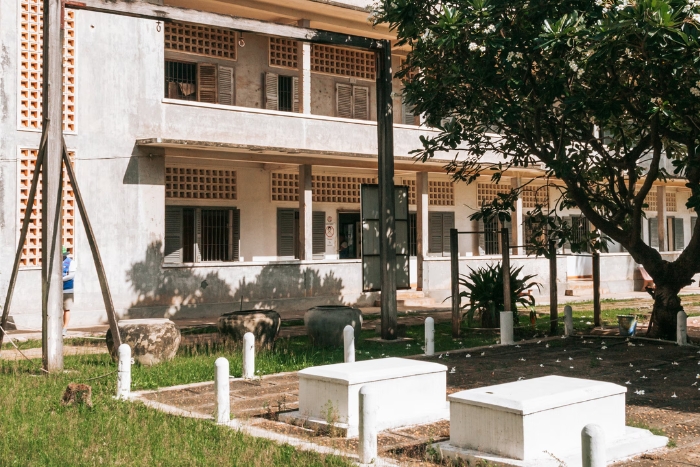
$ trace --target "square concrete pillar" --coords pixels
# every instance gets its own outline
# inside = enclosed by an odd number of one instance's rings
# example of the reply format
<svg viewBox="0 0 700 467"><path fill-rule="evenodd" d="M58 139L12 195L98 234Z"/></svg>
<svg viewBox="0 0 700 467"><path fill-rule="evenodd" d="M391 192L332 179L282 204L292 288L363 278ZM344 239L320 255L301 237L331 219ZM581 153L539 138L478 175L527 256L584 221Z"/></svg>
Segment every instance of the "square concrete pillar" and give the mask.
<svg viewBox="0 0 700 467"><path fill-rule="evenodd" d="M301 97L300 108L301 113L306 114L311 114L311 44L307 42L302 42L301 52L302 72L300 78Z"/></svg>
<svg viewBox="0 0 700 467"><path fill-rule="evenodd" d="M668 250L666 238L667 219L666 194L665 186L657 186L657 220L659 244L659 251L663 252Z"/></svg>
<svg viewBox="0 0 700 467"><path fill-rule="evenodd" d="M517 255L525 255L525 250L523 247L524 243L523 226L523 204L522 193L516 201L515 211L512 215L512 219L511 226L512 232L511 241L512 243L518 247L512 249L512 254ZM511 180L511 185L513 189L519 188L522 184L521 178L517 177L513 177Z"/></svg>
<svg viewBox="0 0 700 467"><path fill-rule="evenodd" d="M424 277L424 261L428 251L428 223L429 201L429 193L428 172L418 172L416 175L416 197L417 207L416 224L417 232L416 236L417 250L417 290L423 290L426 281Z"/></svg>
<svg viewBox="0 0 700 467"><path fill-rule="evenodd" d="M312 165L299 165L299 182L298 186L299 208L299 251L300 259L305 260L309 260L313 259L313 237L312 232L313 218L312 195Z"/></svg>
<svg viewBox="0 0 700 467"><path fill-rule="evenodd" d="M479 239L482 234L478 234L474 233L475 234L470 234L472 255L475 256L480 256ZM472 219L470 231L475 232L480 231L480 225L479 221L473 220Z"/></svg>

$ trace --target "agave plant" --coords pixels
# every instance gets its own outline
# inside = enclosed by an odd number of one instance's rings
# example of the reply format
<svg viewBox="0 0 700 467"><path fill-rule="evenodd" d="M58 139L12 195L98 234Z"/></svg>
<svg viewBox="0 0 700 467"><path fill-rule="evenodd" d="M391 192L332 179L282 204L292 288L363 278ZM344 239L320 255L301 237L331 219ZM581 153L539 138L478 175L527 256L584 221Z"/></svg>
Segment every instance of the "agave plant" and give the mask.
<svg viewBox="0 0 700 467"><path fill-rule="evenodd" d="M462 308L470 325L476 312L479 311L481 315L481 327L496 327L500 325L500 311L504 311L503 281L502 266L499 261L498 263L475 269L470 268L470 273L460 275L460 287L466 289L459 293L460 303L463 296L467 302ZM534 287L540 288L540 284L532 280L536 275L527 275L520 277L522 266L517 268L510 267L510 290L515 324L518 323L517 306L530 307L535 305L535 298L524 292Z"/></svg>

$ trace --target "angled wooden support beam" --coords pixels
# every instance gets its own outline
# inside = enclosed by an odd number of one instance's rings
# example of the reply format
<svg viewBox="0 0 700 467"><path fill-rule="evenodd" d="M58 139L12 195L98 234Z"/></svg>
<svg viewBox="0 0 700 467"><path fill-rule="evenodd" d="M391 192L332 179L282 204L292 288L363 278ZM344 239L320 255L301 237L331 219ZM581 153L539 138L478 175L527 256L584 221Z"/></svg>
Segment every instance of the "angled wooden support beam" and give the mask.
<svg viewBox="0 0 700 467"><path fill-rule="evenodd" d="M92 254L99 281L110 328L114 344L115 352L122 343L117 324L117 318L103 263L101 257L94 234L74 172L70 162L64 139L63 144L63 162L70 182L73 189L74 195Z"/></svg>

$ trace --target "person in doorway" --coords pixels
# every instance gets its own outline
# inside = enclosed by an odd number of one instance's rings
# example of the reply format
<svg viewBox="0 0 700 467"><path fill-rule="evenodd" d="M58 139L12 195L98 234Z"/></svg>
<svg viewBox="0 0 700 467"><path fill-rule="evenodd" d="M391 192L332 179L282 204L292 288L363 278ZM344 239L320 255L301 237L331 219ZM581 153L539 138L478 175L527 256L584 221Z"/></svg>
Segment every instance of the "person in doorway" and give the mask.
<svg viewBox="0 0 700 467"><path fill-rule="evenodd" d="M349 250L347 241L344 235L340 235L340 238L339 259L348 259L349 257Z"/></svg>
<svg viewBox="0 0 700 467"><path fill-rule="evenodd" d="M62 267L63 279L63 307L64 311L63 320L63 336L66 336L67 329L70 319L70 313L74 300L74 283L77 267L76 263L68 254L68 250L64 245L62 249L63 263Z"/></svg>

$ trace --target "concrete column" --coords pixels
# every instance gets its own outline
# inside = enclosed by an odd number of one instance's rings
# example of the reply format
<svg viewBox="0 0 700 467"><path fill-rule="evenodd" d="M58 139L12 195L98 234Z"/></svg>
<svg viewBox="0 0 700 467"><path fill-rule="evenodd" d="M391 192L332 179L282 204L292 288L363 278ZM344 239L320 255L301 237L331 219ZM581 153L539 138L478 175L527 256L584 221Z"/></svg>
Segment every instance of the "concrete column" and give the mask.
<svg viewBox="0 0 700 467"><path fill-rule="evenodd" d="M430 356L434 355L434 319L431 317L427 317L425 320L425 355Z"/></svg>
<svg viewBox="0 0 700 467"><path fill-rule="evenodd" d="M517 198L514 214L513 212L511 225L512 231L512 243L518 247L513 249L512 254L519 255L525 255L525 249L521 246L524 245L523 224L523 201L522 195ZM522 180L518 177L513 177L511 180L511 187L515 189L522 185Z"/></svg>
<svg viewBox="0 0 700 467"><path fill-rule="evenodd" d="M427 287L427 279L424 275L424 261L428 253L428 223L429 201L429 193L428 172L418 172L416 175L416 196L417 208L416 223L417 233L416 237L417 247L417 290L422 290Z"/></svg>
<svg viewBox="0 0 700 467"><path fill-rule="evenodd" d="M309 260L313 259L313 248L312 225L313 216L312 195L312 165L299 165L299 184L298 188L299 206L299 255L301 260Z"/></svg>
<svg viewBox="0 0 700 467"><path fill-rule="evenodd" d="M346 363L355 362L355 333L354 328L350 325L346 325L343 331L344 345L344 362Z"/></svg>
<svg viewBox="0 0 700 467"><path fill-rule="evenodd" d="M230 399L229 368L229 361L223 357L218 357L215 362L215 379L216 401L216 423L226 423L230 421Z"/></svg>
<svg viewBox="0 0 700 467"><path fill-rule="evenodd" d="M657 220L659 244L659 251L663 252L668 250L666 238L667 215L666 198L665 194L666 192L665 186L657 186Z"/></svg>
<svg viewBox="0 0 700 467"><path fill-rule="evenodd" d="M301 47L302 71L300 79L301 97L301 112L304 114L311 114L311 43L303 42Z"/></svg>
<svg viewBox="0 0 700 467"><path fill-rule="evenodd" d="M119 346L118 351L118 364L117 383L116 398L125 400L129 399L131 383L131 349L129 345L124 343Z"/></svg>
<svg viewBox="0 0 700 467"><path fill-rule="evenodd" d="M599 425L593 424L589 424L584 427L581 433L582 445L582 467L606 467L606 454L605 435L603 430Z"/></svg>
<svg viewBox="0 0 700 467"><path fill-rule="evenodd" d="M513 328L513 311L501 311L500 314L500 345L514 345Z"/></svg>
<svg viewBox="0 0 700 467"><path fill-rule="evenodd" d="M244 334L243 351L243 379L250 379L254 378L255 374L255 338L253 333L248 332Z"/></svg>
<svg viewBox="0 0 700 467"><path fill-rule="evenodd" d="M687 345L687 314L682 310L677 313L677 345L682 346Z"/></svg>
<svg viewBox="0 0 700 467"><path fill-rule="evenodd" d="M360 388L359 395L359 427L358 448L359 459L361 464L369 464L374 462L377 457L377 411L379 410L378 395L366 385Z"/></svg>
<svg viewBox="0 0 700 467"><path fill-rule="evenodd" d="M471 242L472 256L480 256L479 245L479 234L470 234ZM474 219L471 223L470 231L475 232L479 231L479 222Z"/></svg>
<svg viewBox="0 0 700 467"><path fill-rule="evenodd" d="M573 317L572 307L567 304L564 308L564 316L565 332L565 336L569 337L574 334Z"/></svg>

